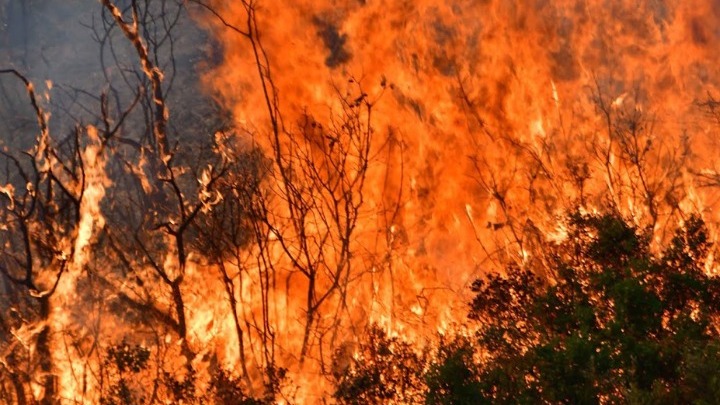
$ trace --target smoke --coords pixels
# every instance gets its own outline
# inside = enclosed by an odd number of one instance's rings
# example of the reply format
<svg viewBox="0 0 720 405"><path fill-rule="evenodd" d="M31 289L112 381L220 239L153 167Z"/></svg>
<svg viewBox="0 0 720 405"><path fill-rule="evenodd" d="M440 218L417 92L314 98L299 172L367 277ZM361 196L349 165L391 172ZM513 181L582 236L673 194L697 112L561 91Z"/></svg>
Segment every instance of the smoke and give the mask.
<svg viewBox="0 0 720 405"><path fill-rule="evenodd" d="M182 199L200 191L204 215L226 199L235 198L218 223L253 222L239 227L236 257L227 263L201 249L186 254L173 249L174 208L160 201L154 215L170 217L159 226L132 205L165 186L140 151L127 169L111 157L95 158L101 141L93 136L82 157L105 176L83 185L94 199L82 205L78 251L87 250L96 228L127 218L156 233L144 239L120 232L116 237L151 247L138 262L122 263L131 276L112 269L105 275L123 289L134 287L167 308L185 311L164 293L169 285L187 307L188 331L162 337L168 346L176 338L204 355L191 359L199 368L205 354L224 367L248 368L247 381L263 382L263 367L290 369L290 375L307 388L297 396L323 396L320 371L337 348L352 347L362 327L372 322L409 340L430 338L453 322L464 321L469 284L485 272L509 265L542 269L544 246L567 237L560 221L568 211L616 210L652 232L656 243L688 213L699 210L716 226L714 187L718 185L717 97L720 93L720 3L716 1L604 1L576 0L512 2L500 0L343 1L289 0L254 2L258 26L241 35L225 23L246 29L248 8L241 2L217 1L211 3L217 15L197 6L190 16L181 2L137 2L143 7L173 6L160 12L172 25L170 34L148 30L141 32L163 77L169 111L169 131L179 145L176 164ZM131 46L96 0L38 1L0 0L0 67L13 66L35 82L56 140L76 126L101 129L103 99L116 118L133 102L139 83L147 83ZM20 85L3 76L0 81L0 145L27 150L35 139L33 112ZM223 161L242 160L239 145L259 146L267 157L252 170L263 173L224 179L227 196L205 194L213 167L201 164L216 131ZM119 149L136 144L153 129L145 109L136 108L119 131ZM123 193L111 170L126 170L140 179L141 197ZM222 123L209 96L230 113ZM165 285L148 266L154 256L158 272L172 281ZM1 185L0 193L22 189L23 184ZM155 106L152 94L145 92L142 106ZM126 218L112 211L126 203ZM243 186L256 181L248 197ZM132 320L112 328L133 328ZM116 1L126 12L129 2Z"/></svg>
<svg viewBox="0 0 720 405"><path fill-rule="evenodd" d="M137 89L134 83L139 67L131 46L96 0L41 1L3 0L0 5L0 66L6 68L13 67L30 79L38 87L47 89L46 82L53 85L45 102L45 110L51 114L51 131L57 135L67 133L78 123L98 124L99 95L104 93L108 95L111 112L116 113L131 102ZM187 106L209 104L200 97L196 68L201 62L208 66L205 49L210 42L206 34L190 19L182 5L174 2L151 2L138 2L145 19L156 13L162 15L175 25L169 26L173 38L161 38L165 33L158 27L143 33L152 42L151 47L165 74L169 102L181 114L188 114ZM6 135L0 138L7 142L17 133L25 138L32 133L26 125L22 128L13 127L19 122L32 121L32 111L28 108L24 91L12 79L3 77L0 81L0 127ZM123 10L128 10L130 1L122 1L117 4ZM142 123L134 122L139 129L130 132L143 133ZM135 134L124 134L132 138Z"/></svg>

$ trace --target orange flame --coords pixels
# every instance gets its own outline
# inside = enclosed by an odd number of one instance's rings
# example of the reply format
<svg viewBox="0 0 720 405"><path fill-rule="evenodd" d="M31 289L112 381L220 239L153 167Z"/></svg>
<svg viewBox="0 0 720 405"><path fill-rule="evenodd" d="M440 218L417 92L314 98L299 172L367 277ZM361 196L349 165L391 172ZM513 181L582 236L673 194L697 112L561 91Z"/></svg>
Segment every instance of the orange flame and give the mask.
<svg viewBox="0 0 720 405"><path fill-rule="evenodd" d="M95 127L87 126L88 143L83 152L83 179L78 182L75 192L80 200L80 218L74 236L70 255L71 263L66 274L62 275L51 300L52 310L48 323L53 333L52 351L58 374L59 393L62 398L74 401L93 400L92 395L97 394L93 381L80 377L90 372L97 372L98 365L88 361L87 355L67 341L83 335L88 333L91 317L86 313L79 314L83 319L77 319L78 314L67 309L76 307L74 303L80 299L76 293L78 280L93 253L89 250L91 240L99 229L103 228L105 223L100 205L105 194L105 188L109 183L105 171L102 146ZM67 336L68 331L76 336Z"/></svg>
<svg viewBox="0 0 720 405"><path fill-rule="evenodd" d="M319 2L315 1L261 2L250 10L244 2L213 2L217 13L243 31L250 11L255 13L257 26L248 31L267 53L269 67L256 59L249 39L208 17L206 22L224 48L224 61L204 75L208 88L234 113L237 129L272 154L275 147L263 87L256 72L271 76L288 142L308 134L300 118L309 115L319 123L331 122L341 105L337 102L351 91L356 80L371 99L385 93L373 106L373 159L364 193L365 207L353 241L355 277L347 299L351 306L350 322L376 322L411 339L430 335L448 322L464 319L466 288L475 277L509 259L531 266L541 239L561 241L566 234L557 221L573 206L590 211L613 206L645 225L651 224L661 238L667 224L697 208L710 215L709 194L696 188L694 173L713 165L711 129L697 103L719 90L717 42L720 7L708 1L658 2L540 1L520 4L497 1L412 2ZM293 296L308 287L288 277L277 298L290 319L278 319L277 329L290 359L296 355L300 314L307 308ZM682 151L690 138L693 148Z"/></svg>
<svg viewBox="0 0 720 405"><path fill-rule="evenodd" d="M270 168L245 207L254 214L245 245L218 259L199 249L181 256L173 217L167 221L164 246L170 246L153 266L182 297L188 332L157 331L157 350L193 352L186 360L198 374L197 390L208 389L212 367L237 370L252 392L261 395L271 365L289 370L281 398L290 402L317 403L330 396L334 354L357 358L357 344L369 323L380 325L388 335L423 344L465 321L470 284L488 270L501 270L508 264L540 269L546 258L542 247L568 238L562 219L568 211L595 212L614 208L652 231L657 245L688 213L701 211L711 226L713 240L717 240L716 205L720 176L715 157L718 113L702 107L720 91L720 3L716 0L617 2L575 0L512 2L498 0L326 1L225 2L214 0L195 15L223 48L223 61L204 72L205 89L232 112L234 129L214 135L223 163L237 159L238 149L260 148ZM92 243L105 224L102 207L108 185L103 142L91 125L82 153L83 175L80 181L58 169L56 173L80 202L78 227L58 250L70 266L57 285L47 326L52 329L53 362L59 374L60 397L68 401L97 402L99 397L92 375L103 366L91 348L69 345L67 339L90 335L89 318L100 324L100 315L80 317L77 293L81 273L93 258ZM166 170L177 179L190 172L170 164L173 157L164 126L171 116L162 97L163 71L151 64L136 19L122 29L137 51L153 92L155 133ZM239 194L222 194L213 182L214 165L200 169L194 196L203 215ZM148 195L156 187L148 175L151 160L141 151L136 167L127 168ZM154 284L136 289L112 271L105 280L127 296L153 290ZM161 316L180 306L168 293L158 293L153 302ZM45 325L28 325L12 331L23 345ZM38 115L41 128L37 151L49 144L48 115ZM40 171L56 171L57 156L41 155L35 163ZM151 274L148 285L158 278L148 263L137 263L137 274ZM0 189L14 207L15 186L7 184ZM96 326L116 338L124 325ZM117 23L124 12L105 1ZM713 252L706 271L716 272Z"/></svg>

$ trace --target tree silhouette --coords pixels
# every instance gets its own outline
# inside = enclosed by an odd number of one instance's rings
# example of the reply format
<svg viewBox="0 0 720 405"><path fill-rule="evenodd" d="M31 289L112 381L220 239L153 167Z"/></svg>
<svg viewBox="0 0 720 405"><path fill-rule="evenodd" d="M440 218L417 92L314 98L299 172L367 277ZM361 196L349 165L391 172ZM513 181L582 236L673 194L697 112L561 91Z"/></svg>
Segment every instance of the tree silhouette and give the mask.
<svg viewBox="0 0 720 405"><path fill-rule="evenodd" d="M293 403L295 391L343 403L654 403L714 402L720 394L720 282L708 273L713 267L710 237L700 217L686 215L692 174L707 188L720 185L718 169L692 173L690 138L664 141L654 126L662 121L643 108L641 89L627 94L599 80L588 90L598 123L592 135L550 133L529 137L494 125L464 69L458 69L454 91L476 133L467 152L467 175L475 185L464 211L481 248L476 264L505 270L474 281L467 325L450 325L438 339L412 341L390 331L397 325L433 330L441 322L429 313L448 304L449 295L426 295L425 274L439 275L428 255L448 252L411 233L453 231L433 217L444 208L433 197L452 173L430 170L441 161L431 159L421 171L404 161L413 150L400 134L405 130L382 101L400 108L406 103L422 117L423 101L408 98L383 77L378 87L365 74L335 83L326 107L302 106L300 114L288 108L274 49L263 44L258 14L265 10L257 0L236 1L237 9L200 0L102 0L84 28L97 44L100 69L87 77L88 89L55 83L60 102L36 94L32 75L0 65L0 96L15 102L5 85L19 82L16 93L27 95L33 120L5 123L0 157L0 399L22 404L75 402L122 403ZM252 60L245 74L256 87L263 123L242 123L198 93L197 73L181 40L195 11L238 37ZM331 53L325 65L349 69L351 40L332 23L317 16L318 39ZM565 238L545 233L555 216L576 205L584 208L565 219ZM408 291L418 323L402 319L408 275L418 278ZM720 123L719 102L710 95L700 106ZM2 7L34 11L31 2L0 0ZM389 317L388 330L370 323L378 314ZM464 276L460 286L480 273L463 267ZM474 205L485 206L495 214L472 214ZM593 206L605 207L607 214L584 214ZM427 115L438 135L448 132ZM290 386L322 381L322 388ZM563 146L561 135L578 145ZM183 67L196 81L185 80Z"/></svg>
<svg viewBox="0 0 720 405"><path fill-rule="evenodd" d="M576 213L570 217L568 240L552 249L553 263L547 271L549 278L539 278L529 270L512 267L503 275L496 274L476 281L472 286L476 295L471 304L470 318L480 323L476 348L484 357L482 364L467 360L463 363L477 380L471 395L488 402L526 402L599 403L603 401L651 403L684 403L710 401L719 393L717 374L702 374L716 369L720 334L714 324L720 312L720 280L705 273L709 244L707 230L700 217L689 217L661 253L655 253L648 237L649 231L637 229L617 214L592 215ZM450 356L443 364L447 367L456 357Z"/></svg>

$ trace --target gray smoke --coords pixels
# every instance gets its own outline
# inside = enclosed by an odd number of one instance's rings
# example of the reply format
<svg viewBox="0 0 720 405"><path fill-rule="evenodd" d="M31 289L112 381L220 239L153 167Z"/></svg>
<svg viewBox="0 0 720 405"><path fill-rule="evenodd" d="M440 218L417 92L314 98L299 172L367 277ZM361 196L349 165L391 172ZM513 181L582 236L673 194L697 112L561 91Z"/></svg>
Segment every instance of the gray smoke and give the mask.
<svg viewBox="0 0 720 405"><path fill-rule="evenodd" d="M111 115L117 116L133 100L136 90L144 81L135 52L98 0L0 0L0 69L15 68L33 82L39 95L44 93L46 81L52 81L53 85L49 101L43 101L43 107L51 113L51 132L60 136L80 124L97 124L100 112L100 94L107 93ZM201 97L196 66L205 56L208 40L207 35L195 25L180 0L142 0L137 2L144 25L142 32L153 55L153 59L164 71L168 102L175 117L196 114L201 105L208 106L208 100ZM22 84L14 77L3 74L0 78L0 144L26 148L31 144L36 131L35 120ZM133 139L144 132L145 117L138 113L131 118L137 124L124 135ZM114 2L121 10L128 12L131 1L118 0Z"/></svg>

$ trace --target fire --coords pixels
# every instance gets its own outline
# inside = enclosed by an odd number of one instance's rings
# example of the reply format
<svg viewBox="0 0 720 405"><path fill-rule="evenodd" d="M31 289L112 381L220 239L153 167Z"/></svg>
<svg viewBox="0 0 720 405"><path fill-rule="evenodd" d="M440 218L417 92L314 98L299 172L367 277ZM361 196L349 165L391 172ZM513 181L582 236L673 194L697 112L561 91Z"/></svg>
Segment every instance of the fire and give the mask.
<svg viewBox="0 0 720 405"><path fill-rule="evenodd" d="M72 313L67 309L74 306L73 302L79 299L76 293L78 279L80 278L85 266L91 258L91 239L106 225L100 206L105 194L105 187L109 184L104 168L103 149L96 127L88 126L86 130L90 142L84 149L82 160L84 167L84 177L75 190L80 201L80 217L70 255L72 260L67 273L61 277L52 298L53 311L49 323L54 333L53 349L54 361L60 373L59 378L60 395L64 398L81 401L87 394L95 392L95 387L79 377L93 371L86 358L87 354L68 343L66 333L77 333L81 335L90 333L92 316L82 319L82 315Z"/></svg>
<svg viewBox="0 0 720 405"><path fill-rule="evenodd" d="M533 252L533 239L542 234L557 242L567 237L557 219L563 210L574 206L591 211L613 204L645 225L650 223L658 230L704 199L692 185L691 172L710 166L713 156L693 147L692 158L680 156L683 132L705 136L696 102L718 91L717 55L710 50L719 38L712 28L720 15L708 2L614 3L584 1L538 2L521 6L515 3L454 1L322 3L281 1L231 5L216 1L212 6L227 21L243 30L250 11L257 18L256 39L264 48L285 126L279 132L290 144L306 134L296 118L310 113L316 122L329 122L341 106L336 100L352 91L354 81L371 96L383 94L373 106L372 165L368 171L368 185L362 191L367 209L351 241L357 250L373 245L375 255L386 251L385 261L363 277L368 259L355 255L353 267L358 275L351 288L355 293L352 310L412 340L430 337L439 327L464 318L463 298L469 282L489 265L510 259L530 266L538 252ZM224 62L204 75L209 90L233 111L237 127L248 130L270 155L279 148L272 135L261 81L252 73L256 62L249 40L208 17L207 22L223 47ZM296 329L306 307L295 302L296 314L283 323L284 347L294 347L301 332ZM285 288L291 295L308 287L292 283ZM437 309L449 305L454 309L448 315ZM348 326L359 320L350 312Z"/></svg>
<svg viewBox="0 0 720 405"><path fill-rule="evenodd" d="M198 392L208 391L218 370L231 370L249 394L259 397L272 386L280 402L318 403L332 396L332 372L346 362L363 358L358 345L370 325L380 326L388 336L423 346L454 329L471 336L464 323L471 283L488 270L500 271L509 264L534 270L548 260L543 248L569 238L562 219L568 211L593 212L615 209L652 233L656 245L668 240L667 232L692 212L702 212L716 241L718 169L715 162L717 124L702 105L720 93L719 9L717 1L539 1L523 3L500 1L235 1L188 2L192 15L222 48L222 60L202 71L202 86L232 115L231 124L212 135L215 161L194 169L179 164L168 123L174 115L165 99L166 72L154 64L136 9L122 10L108 0L102 2L138 56L149 105L146 112L153 140L129 153L123 147L137 142L129 136L111 151L110 120L104 115L106 128L86 125L78 155L81 169L67 167L52 150L48 116L35 102L32 83L26 83L40 126L33 163L77 203L77 219L37 278L46 292L31 291L35 299L49 293L49 316L12 330L18 342L25 346L48 328L59 397L67 401L98 402L108 353L136 354L132 361L152 363L178 386L190 380ZM107 197L119 189L136 186L142 196L122 207L125 220L141 219L130 233L108 228L119 204ZM22 187L8 183L0 186L3 208L12 213L22 201ZM88 310L83 305L91 281L114 293ZM157 320L156 324L117 312L118 302ZM37 398L52 384L32 383ZM113 169L130 179L125 183L111 181ZM115 377L126 383L124 356ZM170 394L155 390L154 399L172 401ZM138 380L154 378L143 368ZM36 195L30 181L24 197ZM256 150L262 157L245 163ZM711 258L705 270L717 271ZM38 225L32 236L46 232Z"/></svg>

